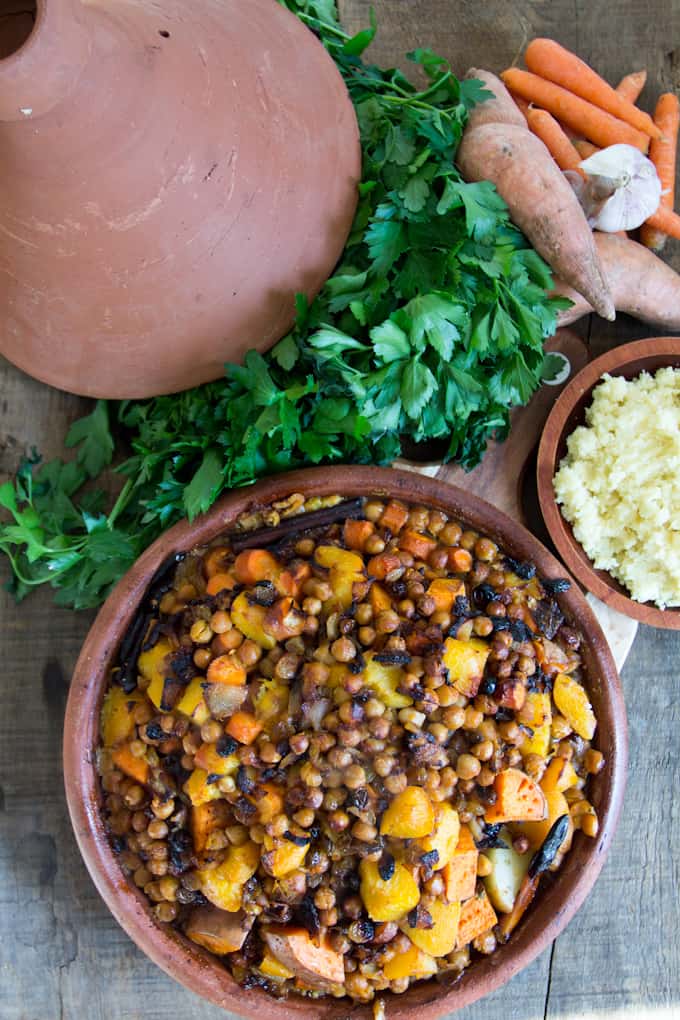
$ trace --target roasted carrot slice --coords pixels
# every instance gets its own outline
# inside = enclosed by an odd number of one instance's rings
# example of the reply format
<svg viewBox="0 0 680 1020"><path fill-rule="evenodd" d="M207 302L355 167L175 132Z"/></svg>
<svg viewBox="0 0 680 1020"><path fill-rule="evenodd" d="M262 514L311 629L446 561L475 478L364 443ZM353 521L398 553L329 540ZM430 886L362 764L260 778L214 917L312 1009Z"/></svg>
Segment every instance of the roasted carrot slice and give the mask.
<svg viewBox="0 0 680 1020"><path fill-rule="evenodd" d="M488 824L495 824L513 821L539 821L545 819L547 814L547 806L544 792L538 784L519 769L509 768L503 770L496 775L494 783L496 802L488 807L484 817Z"/></svg>

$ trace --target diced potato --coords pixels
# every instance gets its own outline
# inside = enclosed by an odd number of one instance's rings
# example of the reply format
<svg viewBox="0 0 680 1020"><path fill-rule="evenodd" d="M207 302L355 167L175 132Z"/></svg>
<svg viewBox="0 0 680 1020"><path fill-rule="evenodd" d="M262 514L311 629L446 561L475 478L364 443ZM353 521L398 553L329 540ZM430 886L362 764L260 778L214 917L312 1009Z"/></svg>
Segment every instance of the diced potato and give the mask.
<svg viewBox="0 0 680 1020"><path fill-rule="evenodd" d="M480 686L487 658L490 652L490 646L484 641L474 638L468 641L462 641L455 638L447 638L444 648L443 662L448 671L449 680L460 693L467 697L475 697Z"/></svg>
<svg viewBox="0 0 680 1020"><path fill-rule="evenodd" d="M193 908L185 930L188 938L217 955L224 955L241 949L252 923L242 909L234 913L226 912L212 905Z"/></svg>
<svg viewBox="0 0 680 1020"><path fill-rule="evenodd" d="M497 916L485 891L483 890L462 903L459 922L457 947L461 948L467 945L474 939L490 930L497 922Z"/></svg>
<svg viewBox="0 0 680 1020"><path fill-rule="evenodd" d="M443 870L446 898L450 902L463 901L474 895L477 881L477 866L479 854L471 832L467 825L461 825L458 842L453 856Z"/></svg>
<svg viewBox="0 0 680 1020"><path fill-rule="evenodd" d="M483 879L486 890L490 900L495 909L508 914L513 906L522 881L527 872L532 855L528 853L520 855L509 846L507 848L497 847L491 848L485 851L486 856L493 866L491 873ZM512 838L511 834L501 831L500 835L506 843L510 844Z"/></svg>
<svg viewBox="0 0 680 1020"><path fill-rule="evenodd" d="M214 869L197 869L197 874L201 883L201 890L208 900L220 909L230 912L237 912L241 907L241 903L243 887L256 871L260 860L260 850L256 843L249 841L238 847L230 847L225 860Z"/></svg>
<svg viewBox="0 0 680 1020"><path fill-rule="evenodd" d="M189 684L182 696L175 706L175 711L179 712L193 721L196 725L201 726L208 720L210 713L205 698L204 690L202 685L207 681L202 677L195 677Z"/></svg>
<svg viewBox="0 0 680 1020"><path fill-rule="evenodd" d="M384 976L390 981L394 981L409 977L415 979L422 979L434 975L437 971L437 964L434 958L421 950L415 944L405 952L398 954L385 964L383 968Z"/></svg>
<svg viewBox="0 0 680 1020"><path fill-rule="evenodd" d="M116 686L109 689L104 698L101 713L101 732L103 745L108 748L114 747L131 737L135 727L134 716L134 711L137 706L145 703L145 696L137 690L127 695L122 688Z"/></svg>
<svg viewBox="0 0 680 1020"><path fill-rule="evenodd" d="M345 978L343 956L332 949L326 938L320 939L318 943L311 938L308 932L302 929L273 927L263 932L263 937L272 956L305 986L316 990L325 991L342 986Z"/></svg>
<svg viewBox="0 0 680 1020"><path fill-rule="evenodd" d="M435 820L434 807L427 793L422 787L412 786L407 786L403 791L395 796L384 813L382 819L380 830L381 834L401 838L416 838L430 835L433 831Z"/></svg>
<svg viewBox="0 0 680 1020"><path fill-rule="evenodd" d="M433 834L422 839L421 843L424 852L437 851L438 855L438 862L432 866L434 870L439 870L445 867L452 859L456 851L460 833L460 824L457 811L449 804L444 802L437 805L435 811L435 826Z"/></svg>
<svg viewBox="0 0 680 1020"><path fill-rule="evenodd" d="M398 920L419 903L420 896L419 886L411 873L403 864L396 862L393 876L386 881L381 878L376 862L365 859L360 862L359 870L361 879L360 894L367 911L372 920L381 922Z"/></svg>
<svg viewBox="0 0 680 1020"><path fill-rule="evenodd" d="M558 708L574 731L585 740L591 740L595 733L597 722L586 692L582 685L573 678L563 673L559 673L555 680L553 688L553 698Z"/></svg>
<svg viewBox="0 0 680 1020"><path fill-rule="evenodd" d="M263 862L269 874L278 878L286 875L302 866L309 848L309 843L300 846L285 839L278 840L266 834L264 844L266 856Z"/></svg>
<svg viewBox="0 0 680 1020"><path fill-rule="evenodd" d="M222 796L217 784L217 782L208 783L208 778L209 774L205 769L199 768L195 768L192 772L190 777L184 784L183 789L191 801L192 805L197 806L205 804L212 800L218 799Z"/></svg>
<svg viewBox="0 0 680 1020"><path fill-rule="evenodd" d="M398 687L404 676L404 672L399 665L386 665L378 662L369 654L366 658L366 665L364 671L364 684L375 692L378 699L389 708L397 709L407 707L412 704L412 699L398 691Z"/></svg>
<svg viewBox="0 0 680 1020"><path fill-rule="evenodd" d="M230 612L233 625L247 638L253 641L261 647L268 650L273 648L276 643L276 639L265 631L264 622L267 611L266 607L255 605L249 603L245 592L241 592L233 602Z"/></svg>
<svg viewBox="0 0 680 1020"><path fill-rule="evenodd" d="M458 929L461 907L460 902L446 903L438 900L433 902L428 909L433 921L433 927L426 929L411 928L406 920L400 923L401 929L417 947L426 953L436 957L444 956L453 951L457 943Z"/></svg>
<svg viewBox="0 0 680 1020"><path fill-rule="evenodd" d="M496 794L496 802L488 807L484 815L486 823L493 824L528 820L538 821L548 816L545 796L541 787L520 770L508 767L497 774L494 781L494 787Z"/></svg>

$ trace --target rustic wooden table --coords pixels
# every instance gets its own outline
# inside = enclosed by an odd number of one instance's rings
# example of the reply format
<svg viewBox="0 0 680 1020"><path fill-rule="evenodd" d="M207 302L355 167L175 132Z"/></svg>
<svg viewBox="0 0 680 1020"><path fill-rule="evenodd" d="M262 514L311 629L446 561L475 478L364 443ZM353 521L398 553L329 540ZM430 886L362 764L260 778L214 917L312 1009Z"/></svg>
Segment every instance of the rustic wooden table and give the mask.
<svg viewBox="0 0 680 1020"><path fill-rule="evenodd" d="M0 720L0 1019L10 1020L166 1020L167 1016L213 1020L226 1015L176 985L135 948L100 901L79 857L68 821L62 786L61 727L69 676L92 617L55 608L47 591L32 596L19 609L4 591L0 597L2 689ZM680 671L680 634L641 627L623 676L630 721L631 756L626 806L609 861L586 905L556 943L505 988L460 1015L461 1020L573 1020L577 1017L592 1020L669 1020L680 1017L680 952L678 899L680 818L675 792L680 783L678 675ZM462 73L471 64L499 70L518 59L532 35L550 35L575 50L614 82L625 73L646 66L650 75L642 103L648 106L661 91L680 88L680 0L513 0L373 0L381 30L372 52L376 62L402 63L401 55L418 46L430 46L451 59L454 69ZM83 411L87 403L46 388L0 361L0 479L16 467L20 455L34 444L47 456L58 454L68 423ZM612 324L583 323L583 331L596 351L650 332L629 319ZM345 23L354 30L368 21L369 0L340 0ZM680 245L674 244L668 256L680 270Z"/></svg>

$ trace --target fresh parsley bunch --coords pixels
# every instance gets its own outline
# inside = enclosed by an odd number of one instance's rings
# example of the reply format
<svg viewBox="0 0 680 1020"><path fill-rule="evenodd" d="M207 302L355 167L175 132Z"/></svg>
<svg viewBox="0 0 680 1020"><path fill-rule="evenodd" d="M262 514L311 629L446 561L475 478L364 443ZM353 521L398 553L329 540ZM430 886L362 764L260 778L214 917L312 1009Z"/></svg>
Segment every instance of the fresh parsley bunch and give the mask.
<svg viewBox="0 0 680 1020"><path fill-rule="evenodd" d="M71 428L66 445L78 447L74 460L38 466L37 456L23 462L15 480L0 487L0 504L9 512L10 522L0 525L0 547L11 560L17 597L43 582L54 585L58 602L78 608L96 606L143 550L162 530L183 516L206 511L225 489L247 484L266 474L323 462L390 462L402 452L403 443L439 442L443 459L455 458L468 468L480 461L490 436L505 437L511 407L526 403L541 381L544 339L554 331L559 303L546 297L552 284L549 269L509 220L507 208L490 183L464 183L453 162L470 107L487 97L480 82L456 80L446 60L425 49L408 55L426 76L427 87L417 88L399 70L382 70L363 62L361 55L375 35L376 24L350 39L339 26L334 0L279 0L319 35L341 71L355 106L361 133L364 165L357 214L342 260L314 303L298 296L295 329L265 355L250 351L243 366L227 365L225 378L181 394L108 406L103 402ZM116 436L131 455L116 470L127 479L112 510L106 514L103 492L82 487L110 465L116 449L109 424L110 409L117 419Z"/></svg>

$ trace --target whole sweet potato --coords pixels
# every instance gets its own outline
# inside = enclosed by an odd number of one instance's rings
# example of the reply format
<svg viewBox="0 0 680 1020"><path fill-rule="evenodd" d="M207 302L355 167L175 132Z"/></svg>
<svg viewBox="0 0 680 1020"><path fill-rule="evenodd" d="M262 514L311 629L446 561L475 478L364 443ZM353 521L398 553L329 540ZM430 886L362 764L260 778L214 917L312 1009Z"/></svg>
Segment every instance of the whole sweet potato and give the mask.
<svg viewBox="0 0 680 1020"><path fill-rule="evenodd" d="M671 330L680 329L680 276L648 248L629 239L610 234L596 232L594 236L602 267L612 295L616 309L643 321ZM559 325L566 326L592 311L591 304L564 281L558 280L553 294L570 298L574 303L573 307L559 313Z"/></svg>
<svg viewBox="0 0 680 1020"><path fill-rule="evenodd" d="M615 319L615 309L588 223L573 191L544 144L528 130L524 117L519 110L511 111L512 100L502 84L489 73L476 70L470 76L481 77L495 96L473 112L458 151L457 162L463 176L467 181L491 180L508 206L512 220L523 232L537 251L550 265L558 276L586 297L594 309L606 319Z"/></svg>

